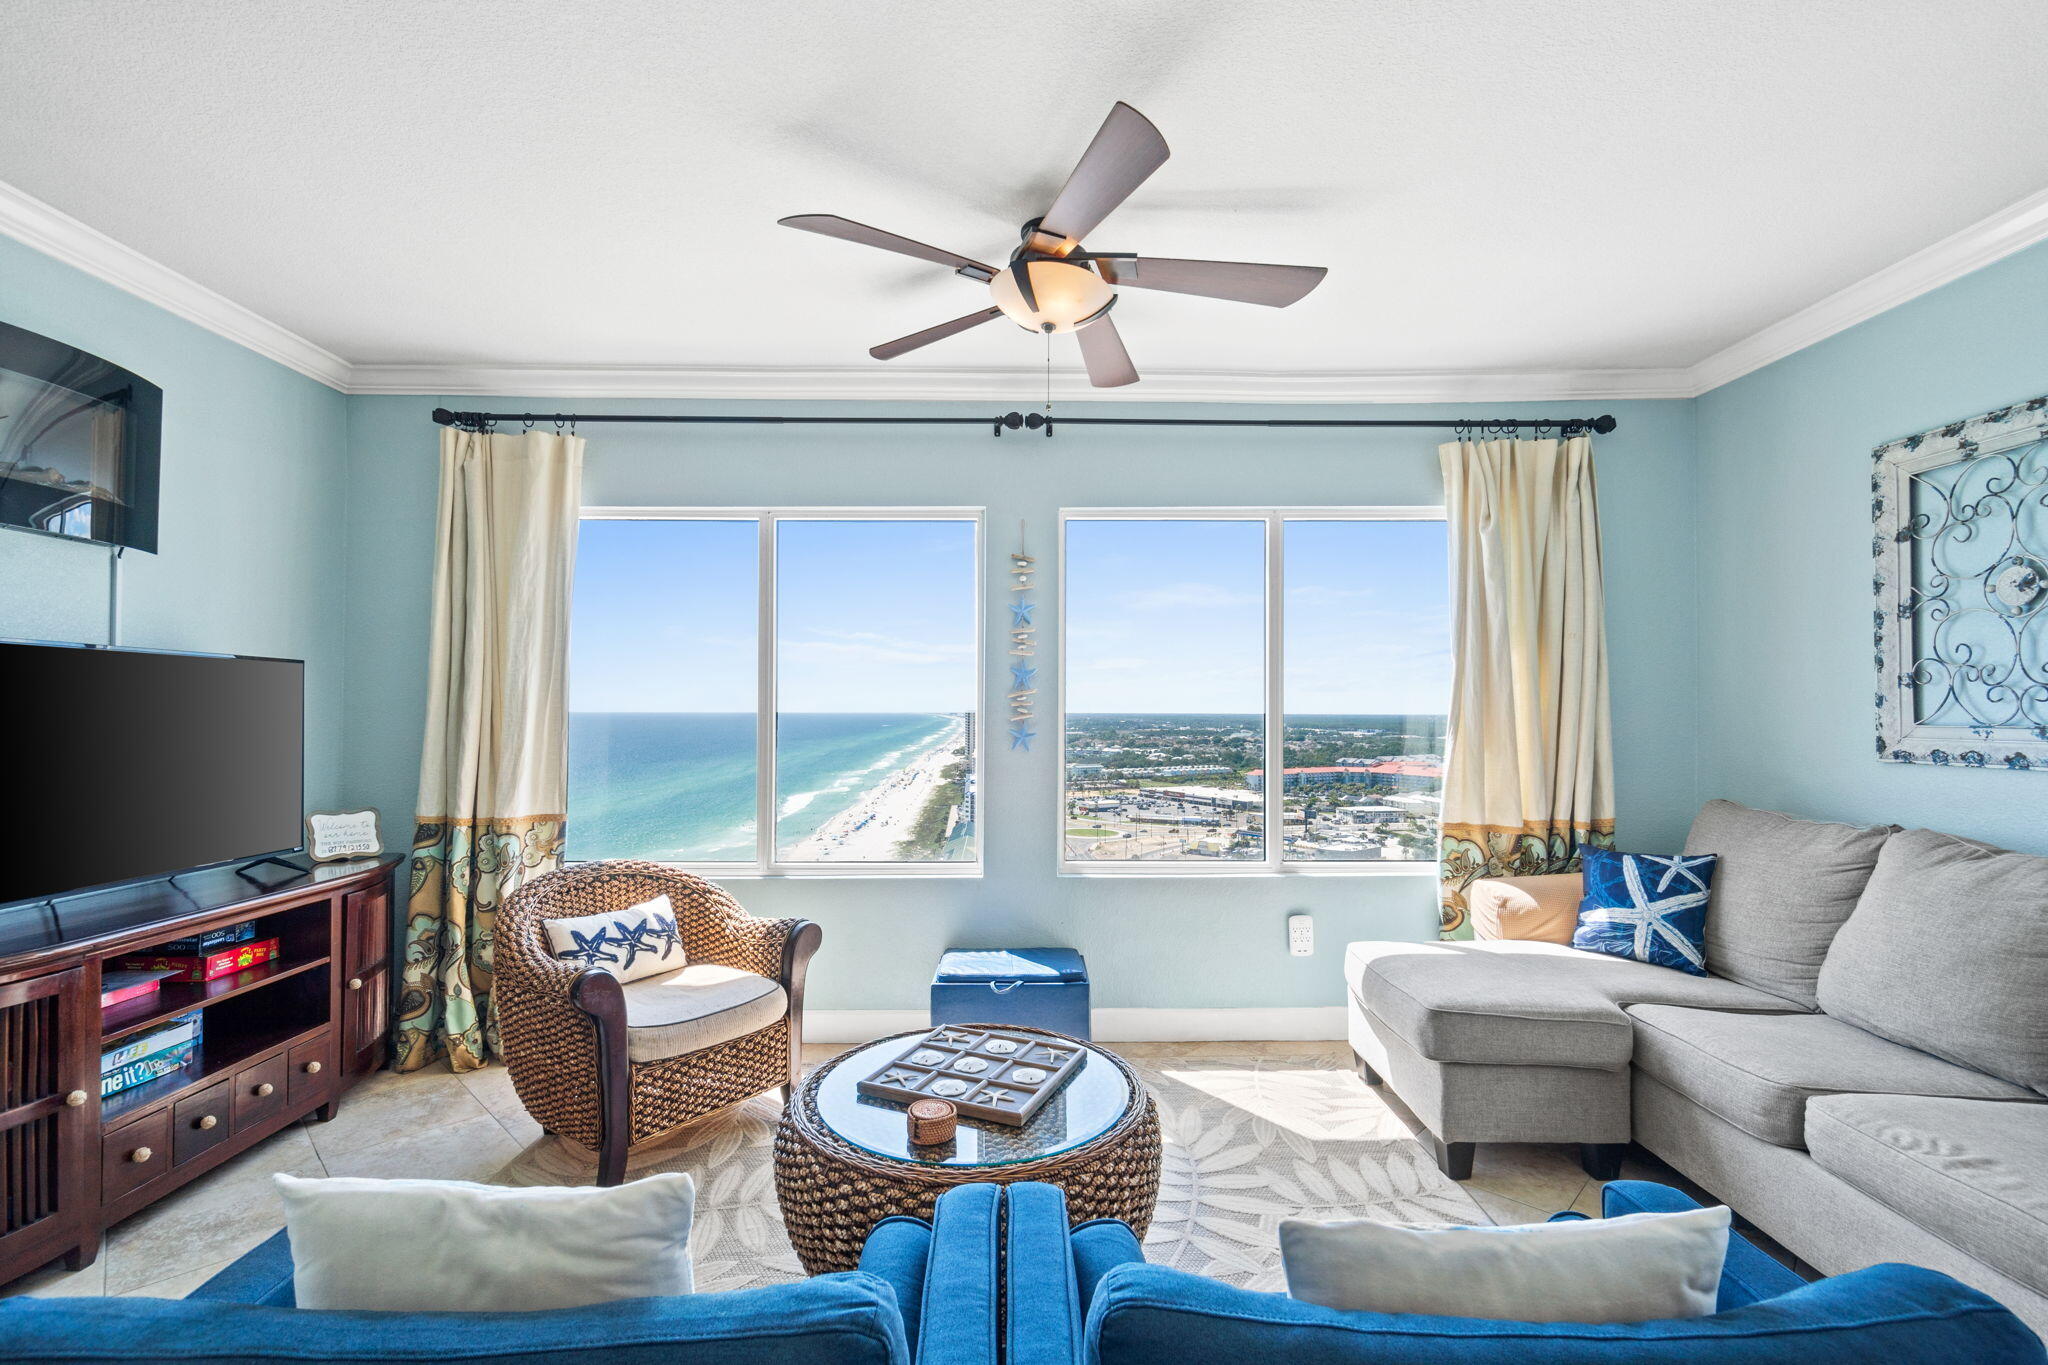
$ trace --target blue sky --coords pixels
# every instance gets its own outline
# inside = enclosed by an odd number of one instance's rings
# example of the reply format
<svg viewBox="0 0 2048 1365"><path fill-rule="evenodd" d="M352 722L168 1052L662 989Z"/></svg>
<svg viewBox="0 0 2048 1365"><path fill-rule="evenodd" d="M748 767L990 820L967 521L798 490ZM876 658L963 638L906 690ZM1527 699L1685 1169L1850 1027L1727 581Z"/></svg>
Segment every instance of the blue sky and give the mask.
<svg viewBox="0 0 2048 1365"><path fill-rule="evenodd" d="M788 711L861 712L964 711L975 705L973 525L956 521L785 521L778 525L779 708ZM753 711L756 690L758 529L753 521L590 521L583 522L579 544L571 636L571 707L580 711Z"/></svg>
<svg viewBox="0 0 2048 1365"><path fill-rule="evenodd" d="M1067 530L1068 699L1076 712L1255 712L1263 708L1263 526L1257 521L1071 521ZM783 521L778 527L780 708L789 711L960 711L974 707L972 523L929 521ZM757 529L753 521L590 521L582 524L571 640L571 706L578 711L752 711L755 702ZM1444 712L1449 684L1447 573L1441 522L1288 522L1285 540L1287 702L1290 713Z"/></svg>
<svg viewBox="0 0 2048 1365"><path fill-rule="evenodd" d="M1264 540L1260 522L1073 521L1067 524L1067 681L1069 710L1076 712L1254 712L1263 708ZM1291 714L1404 712L1442 714L1449 683L1447 560L1442 522L1369 521L1288 521L1284 537L1286 703Z"/></svg>

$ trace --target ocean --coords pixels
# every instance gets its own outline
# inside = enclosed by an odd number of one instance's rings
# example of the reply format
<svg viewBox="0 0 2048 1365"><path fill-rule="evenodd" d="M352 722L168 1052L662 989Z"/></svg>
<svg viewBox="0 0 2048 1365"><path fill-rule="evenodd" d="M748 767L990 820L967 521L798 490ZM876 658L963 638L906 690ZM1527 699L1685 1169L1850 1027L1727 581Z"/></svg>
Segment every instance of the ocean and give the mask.
<svg viewBox="0 0 2048 1365"><path fill-rule="evenodd" d="M755 859L756 718L749 713L571 713L569 720L569 810L565 855L570 859L631 858L670 862L751 862ZM945 733L958 717L933 713L889 714L792 713L779 716L777 845L785 848L811 833Z"/></svg>

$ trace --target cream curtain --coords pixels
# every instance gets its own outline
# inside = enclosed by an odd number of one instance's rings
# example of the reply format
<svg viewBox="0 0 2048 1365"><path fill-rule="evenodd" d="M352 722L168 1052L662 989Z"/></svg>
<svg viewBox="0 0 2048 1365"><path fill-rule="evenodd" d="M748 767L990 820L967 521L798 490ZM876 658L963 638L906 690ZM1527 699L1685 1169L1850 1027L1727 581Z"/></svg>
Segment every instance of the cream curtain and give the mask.
<svg viewBox="0 0 2048 1365"><path fill-rule="evenodd" d="M1442 932L1445 937L1470 937L1465 890L1474 878L1569 871L1580 843L1612 844L1614 807L1600 540L1590 437L1564 439L1464 441L1440 445L1453 579L1454 677L1442 828Z"/></svg>
<svg viewBox="0 0 2048 1365"><path fill-rule="evenodd" d="M557 865L566 803L566 673L569 603L580 503L584 440L550 433L484 434L451 429L443 431L428 703L395 1050L398 1070L414 1070L446 1054L456 1071L477 1068L497 1050L492 1009L492 926L497 908L522 882Z"/></svg>

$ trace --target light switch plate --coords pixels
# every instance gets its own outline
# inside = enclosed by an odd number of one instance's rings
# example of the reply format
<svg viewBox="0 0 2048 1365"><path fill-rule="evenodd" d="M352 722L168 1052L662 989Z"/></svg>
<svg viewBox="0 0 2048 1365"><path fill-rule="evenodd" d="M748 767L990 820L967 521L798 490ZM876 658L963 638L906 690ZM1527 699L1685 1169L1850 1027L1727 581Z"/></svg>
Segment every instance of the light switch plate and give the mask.
<svg viewBox="0 0 2048 1365"><path fill-rule="evenodd" d="M1288 943L1290 953L1295 956L1312 956L1314 952L1314 927L1312 915L1305 913L1297 913L1288 916Z"/></svg>

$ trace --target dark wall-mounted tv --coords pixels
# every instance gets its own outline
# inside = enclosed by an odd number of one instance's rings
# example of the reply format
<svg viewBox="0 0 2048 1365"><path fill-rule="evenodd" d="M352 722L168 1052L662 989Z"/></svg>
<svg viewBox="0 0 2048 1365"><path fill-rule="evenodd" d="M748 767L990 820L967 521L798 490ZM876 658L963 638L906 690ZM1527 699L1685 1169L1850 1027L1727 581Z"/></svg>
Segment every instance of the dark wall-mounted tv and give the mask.
<svg viewBox="0 0 2048 1365"><path fill-rule="evenodd" d="M303 841L304 664L290 660L0 642L0 831L0 906L300 849Z"/></svg>
<svg viewBox="0 0 2048 1365"><path fill-rule="evenodd" d="M125 369L70 345L0 322L0 525L156 552L162 395L156 386Z"/></svg>

